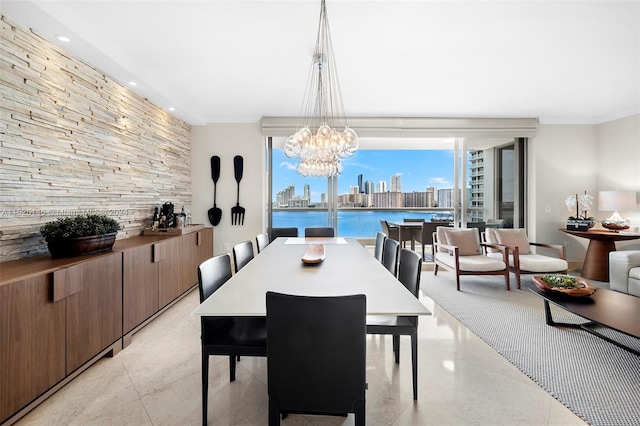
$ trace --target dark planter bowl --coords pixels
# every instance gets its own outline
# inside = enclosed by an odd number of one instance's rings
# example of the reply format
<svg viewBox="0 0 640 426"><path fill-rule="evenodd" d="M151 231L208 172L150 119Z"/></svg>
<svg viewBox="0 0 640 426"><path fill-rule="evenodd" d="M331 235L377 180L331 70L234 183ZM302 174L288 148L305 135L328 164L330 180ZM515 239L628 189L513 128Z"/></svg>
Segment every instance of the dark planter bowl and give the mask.
<svg viewBox="0 0 640 426"><path fill-rule="evenodd" d="M52 258L57 258L74 257L98 253L111 250L115 242L117 232L113 232L108 234L70 238L58 238L47 241L48 245L48 249L51 254Z"/></svg>

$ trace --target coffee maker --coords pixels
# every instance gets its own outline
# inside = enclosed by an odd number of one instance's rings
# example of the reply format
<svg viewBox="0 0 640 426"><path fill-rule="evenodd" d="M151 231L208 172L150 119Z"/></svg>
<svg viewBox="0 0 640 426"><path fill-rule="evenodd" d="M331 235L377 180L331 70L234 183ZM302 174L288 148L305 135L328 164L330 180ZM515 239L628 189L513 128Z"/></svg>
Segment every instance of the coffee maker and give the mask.
<svg viewBox="0 0 640 426"><path fill-rule="evenodd" d="M170 202L165 202L162 206L162 215L164 219L160 224L160 228L170 228L175 226L174 205Z"/></svg>

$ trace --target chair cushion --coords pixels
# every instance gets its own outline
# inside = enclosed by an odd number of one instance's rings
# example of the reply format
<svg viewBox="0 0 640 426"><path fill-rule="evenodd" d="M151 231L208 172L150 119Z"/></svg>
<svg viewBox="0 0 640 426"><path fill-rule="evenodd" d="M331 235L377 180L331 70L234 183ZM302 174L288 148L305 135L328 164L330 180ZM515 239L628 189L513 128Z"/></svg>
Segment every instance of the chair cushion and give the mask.
<svg viewBox="0 0 640 426"><path fill-rule="evenodd" d="M503 245L516 246L519 248L519 254L527 254L531 253L529 242L527 237L525 229L494 229L495 237L498 243Z"/></svg>
<svg viewBox="0 0 640 426"><path fill-rule="evenodd" d="M503 270L507 267L504 262L484 255L468 255L468 256L459 256L459 267L461 271L472 272L496 271ZM436 260L452 268L455 268L455 258L445 253L436 253Z"/></svg>
<svg viewBox="0 0 640 426"><path fill-rule="evenodd" d="M629 270L629 278L640 280L640 267L634 267Z"/></svg>
<svg viewBox="0 0 640 426"><path fill-rule="evenodd" d="M443 230L447 245L456 246L458 247L460 256L477 255L481 254L481 250L480 248L478 234L476 229L460 229L451 228Z"/></svg>
<svg viewBox="0 0 640 426"><path fill-rule="evenodd" d="M520 271L547 273L565 271L568 269L568 264L565 260L553 257L535 254L528 254L519 256L520 262ZM497 260L502 258L502 253L492 253L488 255ZM511 267L514 267L513 255L509 255L509 263Z"/></svg>

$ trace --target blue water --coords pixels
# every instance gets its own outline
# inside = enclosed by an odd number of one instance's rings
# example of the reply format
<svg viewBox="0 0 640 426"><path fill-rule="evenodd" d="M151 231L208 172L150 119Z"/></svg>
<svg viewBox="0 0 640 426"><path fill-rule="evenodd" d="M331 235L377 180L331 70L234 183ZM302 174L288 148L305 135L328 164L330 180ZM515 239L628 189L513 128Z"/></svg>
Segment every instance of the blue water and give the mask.
<svg viewBox="0 0 640 426"><path fill-rule="evenodd" d="M367 238L374 238L377 232L382 231L379 220L386 220L389 222L400 222L407 218L423 218L429 222L433 216L441 217L444 213L424 212L398 211L338 211L338 235L342 237ZM327 226L327 211L274 211L272 218L272 227L297 227L299 236L303 236L305 227L322 227Z"/></svg>

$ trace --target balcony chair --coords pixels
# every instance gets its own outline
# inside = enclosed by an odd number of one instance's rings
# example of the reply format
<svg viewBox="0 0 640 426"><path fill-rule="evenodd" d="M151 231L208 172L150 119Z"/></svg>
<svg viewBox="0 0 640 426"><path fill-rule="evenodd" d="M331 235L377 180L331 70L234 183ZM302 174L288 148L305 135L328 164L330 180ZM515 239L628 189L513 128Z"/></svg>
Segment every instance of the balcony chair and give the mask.
<svg viewBox="0 0 640 426"><path fill-rule="evenodd" d="M383 253L382 258L382 263L395 278L397 275L397 270L399 251L400 247L399 242L390 238L387 238L384 243Z"/></svg>
<svg viewBox="0 0 640 426"><path fill-rule="evenodd" d="M208 317L202 316L201 321L202 371L202 404L203 425L207 424L209 361L209 355L229 355L230 381L234 381L236 373L236 358L242 355L249 356L266 356L266 318L233 317ZM198 278L200 302L203 302L231 278L231 260L229 254L223 254L209 259L200 264L198 268Z"/></svg>
<svg viewBox="0 0 640 426"><path fill-rule="evenodd" d="M305 237L335 237L335 232L334 228L330 227L310 227L305 229Z"/></svg>
<svg viewBox="0 0 640 426"><path fill-rule="evenodd" d="M303 413L327 415L343 415L350 412L355 413L355 425L365 425L366 355L366 299L364 295L355 295L332 297L306 297L267 292L266 297L268 347L267 348L269 415L269 426L280 425L280 413L284 419L288 413Z"/></svg>
<svg viewBox="0 0 640 426"><path fill-rule="evenodd" d="M437 222L425 222L422 224L422 228L420 232L416 234L416 241L420 243L422 247L422 259L425 260L425 246L431 246L431 260L434 256L433 243L433 234L438 226L442 226L442 224Z"/></svg>
<svg viewBox="0 0 640 426"><path fill-rule="evenodd" d="M245 241L235 245L232 250L235 268L236 273L250 261L254 258L253 245L251 241Z"/></svg>
<svg viewBox="0 0 640 426"><path fill-rule="evenodd" d="M417 400L417 389L418 378L417 374L418 364L418 345L417 336L418 316L367 316L367 334L374 334L393 335L393 349L395 353L395 362L399 364L400 350L399 339L401 335L409 335L411 338L411 348L413 383L413 399ZM419 297L421 270L422 266L422 260L419 254L407 249L401 249L398 272L398 280L417 298Z"/></svg>
<svg viewBox="0 0 640 426"><path fill-rule="evenodd" d="M439 226L434 235L434 275L436 275L440 267L454 271L456 275L456 288L460 292L460 275L504 275L506 289L510 291L508 259L508 248L504 246L481 243L477 228L466 229L443 227ZM502 254L502 259L497 259L487 255L485 250L490 247L496 249Z"/></svg>
<svg viewBox="0 0 640 426"><path fill-rule="evenodd" d="M377 232L376 236L376 240L374 250L374 256L378 261L382 262L383 253L384 247L384 243L387 238L385 234L381 232Z"/></svg>
<svg viewBox="0 0 640 426"><path fill-rule="evenodd" d="M268 233L261 233L256 236L256 244L257 252L260 253L268 246L270 241Z"/></svg>
<svg viewBox="0 0 640 426"><path fill-rule="evenodd" d="M381 226L382 232L386 234L388 238L398 241L400 241L400 231L398 227L389 225L389 223L388 222L384 220L380 220L380 224ZM410 240L407 240L403 241L403 247L405 241L412 241Z"/></svg>
<svg viewBox="0 0 640 426"><path fill-rule="evenodd" d="M298 235L298 228L296 227L283 227L279 228L272 228L271 231L271 241L272 241L279 237L297 237Z"/></svg>
<svg viewBox="0 0 640 426"><path fill-rule="evenodd" d="M565 259L563 246L551 244L529 242L525 229L509 229L487 228L483 234L482 238L484 242L491 244L500 244L505 246L509 249L508 260L509 268L515 275L517 283L517 287L521 289L521 274L530 274L567 273L568 268L568 264ZM554 253L554 257L531 252L531 246L548 249ZM495 258L501 258L501 253L496 253L494 249L488 249L488 255Z"/></svg>

